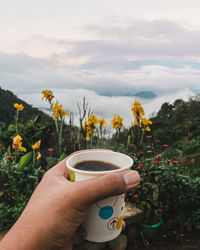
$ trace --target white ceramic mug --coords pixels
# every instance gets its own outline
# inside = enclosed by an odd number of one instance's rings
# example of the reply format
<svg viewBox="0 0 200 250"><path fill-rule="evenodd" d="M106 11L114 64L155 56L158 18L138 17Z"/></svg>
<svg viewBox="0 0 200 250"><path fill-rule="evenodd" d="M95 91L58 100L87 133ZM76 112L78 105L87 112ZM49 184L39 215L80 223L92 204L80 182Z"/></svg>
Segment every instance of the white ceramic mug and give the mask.
<svg viewBox="0 0 200 250"><path fill-rule="evenodd" d="M107 198L97 202L91 206L88 210L86 215L81 225L82 230L84 234L85 239L95 242L104 242L109 241L115 238L119 235L121 231L124 212L125 206L125 194L121 194L123 195L114 196ZM124 154L117 152L101 149L103 150L86 150L78 152L72 155L67 159L66 164L69 170L70 174L70 181L81 181L93 178L107 174L112 172L119 172L130 169L133 164L133 160L128 156ZM74 168L77 163L83 162L84 161L99 161L113 164L119 166L116 169L107 171L87 171Z"/></svg>

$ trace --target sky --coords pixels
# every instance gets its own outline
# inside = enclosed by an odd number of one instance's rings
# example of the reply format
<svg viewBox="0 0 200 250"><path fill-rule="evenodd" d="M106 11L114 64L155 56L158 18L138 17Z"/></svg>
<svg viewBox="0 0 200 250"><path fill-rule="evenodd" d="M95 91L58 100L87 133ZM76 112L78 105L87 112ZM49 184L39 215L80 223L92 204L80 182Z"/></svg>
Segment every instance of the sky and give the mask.
<svg viewBox="0 0 200 250"><path fill-rule="evenodd" d="M199 16L200 6L200 0L170 0L166 1L154 0L75 0L71 1L67 0L22 0L18 1L12 0L0 1L0 28L1 32L0 47L0 86L4 89L11 90L19 97L36 107L48 107L47 103L41 101L41 90L46 89L51 89L59 101L67 111L74 113L77 121L77 102L81 103L84 96L96 115L111 120L116 112L124 118L124 122L127 126L133 121L130 106L137 99L142 102L147 116L157 112L162 104L166 101L172 103L179 98L186 100L200 91L200 20ZM156 97L152 99L136 98L134 94L142 91L152 91Z"/></svg>

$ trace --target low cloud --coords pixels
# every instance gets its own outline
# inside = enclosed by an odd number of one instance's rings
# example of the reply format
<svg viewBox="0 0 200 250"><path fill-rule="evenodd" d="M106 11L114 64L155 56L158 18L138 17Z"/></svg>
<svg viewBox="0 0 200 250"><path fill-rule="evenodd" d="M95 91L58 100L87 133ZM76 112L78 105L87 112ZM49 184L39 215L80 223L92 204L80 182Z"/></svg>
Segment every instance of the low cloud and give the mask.
<svg viewBox="0 0 200 250"><path fill-rule="evenodd" d="M93 91L89 91L84 89L70 90L63 89L61 90L55 89L54 93L59 103L62 103L65 110L74 113L74 121L76 125L79 125L79 116L78 112L77 103L81 106L82 105L83 97L85 96L88 103L88 107L90 107L94 114L106 120L108 130L112 129L111 128L111 121L115 113L123 117L125 126L128 127L132 124L133 120L133 116L131 110L131 106L134 102L136 100L140 101L145 111L145 116L149 118L154 114L158 112L161 106L164 102L168 102L172 104L177 99L181 98L186 101L195 94L194 93L186 89L182 91L172 94L162 96L156 98L152 100L146 100L141 98L135 97L127 97L123 96L113 97L101 96ZM40 108L44 109L49 107L48 103L41 100L42 95L40 93L36 94L23 94L19 95L20 98ZM68 118L66 120L68 123Z"/></svg>

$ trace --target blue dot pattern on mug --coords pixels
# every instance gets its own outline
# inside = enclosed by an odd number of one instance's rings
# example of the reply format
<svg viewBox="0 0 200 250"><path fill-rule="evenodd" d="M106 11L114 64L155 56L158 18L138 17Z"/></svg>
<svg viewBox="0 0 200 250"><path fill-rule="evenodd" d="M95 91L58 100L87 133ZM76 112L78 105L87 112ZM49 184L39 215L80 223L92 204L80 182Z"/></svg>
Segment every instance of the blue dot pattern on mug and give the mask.
<svg viewBox="0 0 200 250"><path fill-rule="evenodd" d="M105 206L101 208L100 207L99 214L100 218L107 220L108 219L112 216L114 211L113 207L109 206Z"/></svg>

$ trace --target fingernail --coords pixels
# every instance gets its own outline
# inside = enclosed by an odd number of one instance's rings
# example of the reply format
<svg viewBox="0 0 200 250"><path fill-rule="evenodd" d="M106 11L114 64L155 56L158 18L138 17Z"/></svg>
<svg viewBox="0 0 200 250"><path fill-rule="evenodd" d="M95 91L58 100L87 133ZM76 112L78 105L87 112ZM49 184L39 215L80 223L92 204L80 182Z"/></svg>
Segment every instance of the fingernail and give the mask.
<svg viewBox="0 0 200 250"><path fill-rule="evenodd" d="M124 181L128 187L133 187L138 185L140 181L140 177L137 171L129 171L129 172L124 174L122 177L123 177Z"/></svg>

